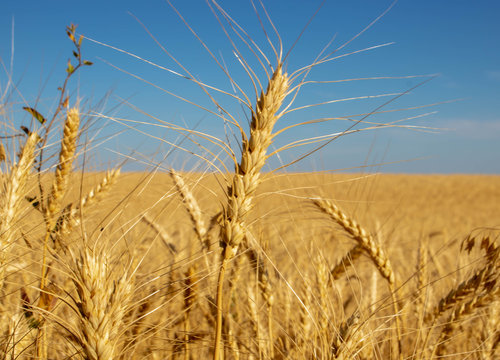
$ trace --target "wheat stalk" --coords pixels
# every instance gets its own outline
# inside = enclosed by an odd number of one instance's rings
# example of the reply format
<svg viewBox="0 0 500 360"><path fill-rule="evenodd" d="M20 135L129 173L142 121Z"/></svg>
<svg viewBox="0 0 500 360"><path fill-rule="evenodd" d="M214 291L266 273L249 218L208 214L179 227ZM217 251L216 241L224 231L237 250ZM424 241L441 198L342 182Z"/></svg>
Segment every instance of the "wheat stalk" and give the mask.
<svg viewBox="0 0 500 360"><path fill-rule="evenodd" d="M256 190L261 181L261 176L260 172L267 159L267 150L272 142L272 132L275 124L281 115L277 113L282 105L288 90L288 75L282 71L282 64L279 63L270 80L266 92L261 93L252 116L250 127L250 135L248 139L242 132L242 154L240 162L237 166L227 193L228 203L224 209L223 220L220 231L222 248L222 257L218 280L216 301L217 313L214 350L214 360L219 360L222 325L222 291L224 276L228 261L236 255L238 249L245 237L247 216L252 207Z"/></svg>

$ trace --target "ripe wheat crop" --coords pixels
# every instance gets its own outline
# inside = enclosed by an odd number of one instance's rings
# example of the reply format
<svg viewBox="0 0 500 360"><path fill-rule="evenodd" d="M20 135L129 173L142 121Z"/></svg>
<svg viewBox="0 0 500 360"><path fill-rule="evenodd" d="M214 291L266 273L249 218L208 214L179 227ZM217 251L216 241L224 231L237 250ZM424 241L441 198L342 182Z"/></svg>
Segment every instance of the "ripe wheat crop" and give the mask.
<svg viewBox="0 0 500 360"><path fill-rule="evenodd" d="M294 105L308 81L310 69L350 54L338 54L349 42L335 49L324 48L310 65L291 64L278 32L263 4L254 4L258 15L266 18L262 28L275 30L275 41L265 32L269 48L260 45L215 1L208 1L254 91L246 91L178 13L232 85L233 93L204 83L181 64L182 77L205 92L215 109L198 106L227 125L229 136L221 137L163 121L154 124L181 133L184 139L199 149L197 154L181 142L170 145L177 151L184 151L203 161L205 171L182 171L157 165L153 171L138 173L121 171L119 163L106 173L86 171L82 160L92 146L88 114L95 116L69 89L74 74L93 64L82 57L83 38L72 24L66 30L75 50L60 91L60 101L50 117L33 108L24 107L34 121L18 130L5 126L0 152L2 190L0 194L0 359L360 359L428 359L449 358L498 359L500 338L498 326L500 255L500 190L498 177L473 176L474 192L470 185L472 176L423 176L370 174L284 173L285 164L268 172L273 157L294 148L305 146L308 157L347 134L393 126L365 121L370 115L383 112L383 106L351 117L308 119L294 123L287 122L288 115L304 106ZM282 135L292 129L333 121L355 121L341 132L281 144ZM217 100L218 95L228 96L246 110L248 124ZM134 119L114 119L125 126ZM383 94L395 98L405 94Z"/></svg>

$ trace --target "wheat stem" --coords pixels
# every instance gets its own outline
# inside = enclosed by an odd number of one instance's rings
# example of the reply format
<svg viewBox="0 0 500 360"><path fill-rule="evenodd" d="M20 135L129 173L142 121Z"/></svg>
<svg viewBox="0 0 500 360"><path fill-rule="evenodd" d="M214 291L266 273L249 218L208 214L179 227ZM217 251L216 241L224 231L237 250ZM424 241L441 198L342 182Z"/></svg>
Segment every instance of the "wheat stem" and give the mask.
<svg viewBox="0 0 500 360"><path fill-rule="evenodd" d="M222 329L222 285L227 264L236 254L241 243L245 239L246 225L246 218L252 207L256 190L261 181L261 170L267 159L267 150L272 142L272 132L275 124L281 115L276 113L281 107L286 95L288 87L288 75L282 71L282 64L279 63L269 82L266 92L261 93L252 116L250 127L250 137L248 138L242 132L242 154L240 162L236 166L236 170L228 190L228 204L224 210L223 223L221 227L221 243L223 248L217 288L217 321L215 335L214 360L219 360Z"/></svg>

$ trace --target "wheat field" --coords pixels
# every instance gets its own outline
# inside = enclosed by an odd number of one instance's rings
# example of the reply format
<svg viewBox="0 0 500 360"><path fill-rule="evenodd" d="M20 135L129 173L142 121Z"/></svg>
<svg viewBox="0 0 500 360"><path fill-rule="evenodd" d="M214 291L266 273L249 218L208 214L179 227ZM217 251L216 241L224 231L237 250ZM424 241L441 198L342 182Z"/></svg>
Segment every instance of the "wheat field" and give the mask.
<svg viewBox="0 0 500 360"><path fill-rule="evenodd" d="M261 60L262 78L247 70L256 94L238 93L233 97L248 111L248 125L213 100L219 111L210 113L229 125L238 143L170 123L169 128L214 146L200 145L199 158L206 162L206 171L182 171L161 167L137 173L121 171L119 163L105 172L90 172L81 160L92 143L86 115L97 115L85 110L79 99L70 96L69 80L79 69L93 65L82 56L82 37L71 24L66 31L75 49L66 69L66 78L59 90L60 100L50 117L26 105L33 122L17 131L7 125L0 150L2 192L0 196L0 359L376 359L499 359L500 177L475 175L397 175L370 173L293 173L280 169L268 171L269 158L281 152L271 145L286 129L277 125L288 115L310 68L329 59L329 55L308 66L289 73L281 41L272 44L269 58L256 51L255 56ZM288 145L328 143L352 131L350 126L343 133L301 140ZM394 124L364 122L380 108L354 117L356 126L383 128ZM215 90L189 74L187 78L211 96ZM5 125L11 120L6 105L1 105ZM315 120L305 120L292 127L314 124ZM261 50L255 43L244 43L252 50ZM238 24L226 17L235 32ZM226 14L212 2L222 18Z"/></svg>

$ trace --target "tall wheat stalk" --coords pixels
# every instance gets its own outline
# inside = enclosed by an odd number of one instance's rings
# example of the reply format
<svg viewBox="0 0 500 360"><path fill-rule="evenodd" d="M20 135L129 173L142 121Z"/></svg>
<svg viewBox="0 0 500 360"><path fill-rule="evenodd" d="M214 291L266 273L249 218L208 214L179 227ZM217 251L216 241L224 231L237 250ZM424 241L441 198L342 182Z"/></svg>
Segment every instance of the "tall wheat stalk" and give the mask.
<svg viewBox="0 0 500 360"><path fill-rule="evenodd" d="M267 150L272 142L272 132L275 124L280 117L277 113L282 105L288 90L289 82L287 74L283 73L282 64L279 63L270 79L266 92L262 92L253 111L249 139L242 133L242 154L240 162L236 167L234 176L227 192L228 203L224 210L221 231L222 257L217 284L216 305L217 309L214 351L214 360L220 360L222 322L223 290L224 276L228 262L236 255L239 247L244 240L246 231L246 219L252 207L257 188L261 181L261 170L267 159Z"/></svg>
<svg viewBox="0 0 500 360"><path fill-rule="evenodd" d="M76 141L79 133L80 117L80 113L77 107L69 109L67 114L63 129L63 135L61 141L61 148L59 154L58 164L55 173L55 177L50 194L47 200L47 204L44 210L44 216L46 228L45 235L43 242L41 275L40 280L40 288L41 294L44 294L46 286L49 266L47 262L49 241L50 237L54 234L56 224L56 220L61 209L61 201L67 190L69 178L71 171L76 149ZM36 345L38 359L47 359L47 348L46 329L43 321L38 328L39 332ZM47 310L46 296L40 296L38 307L43 311Z"/></svg>

